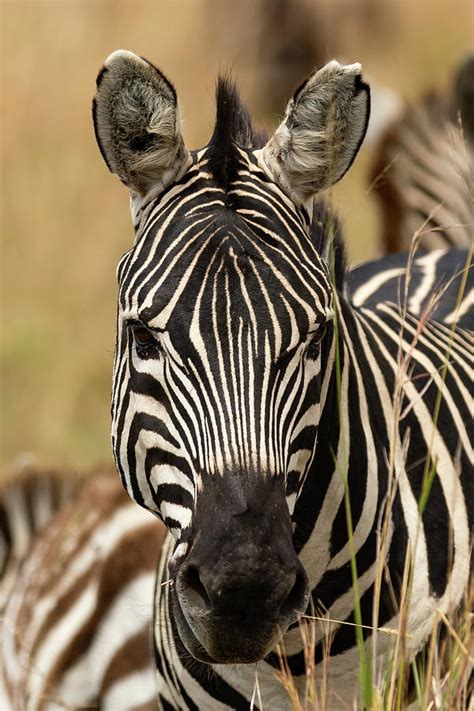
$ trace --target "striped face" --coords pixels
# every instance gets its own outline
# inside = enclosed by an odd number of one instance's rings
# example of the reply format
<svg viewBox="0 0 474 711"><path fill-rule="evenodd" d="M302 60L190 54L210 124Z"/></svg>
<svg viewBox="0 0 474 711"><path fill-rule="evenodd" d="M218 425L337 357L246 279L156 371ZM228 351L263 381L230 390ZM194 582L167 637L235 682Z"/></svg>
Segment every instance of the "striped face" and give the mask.
<svg viewBox="0 0 474 711"><path fill-rule="evenodd" d="M94 109L95 134L106 163L130 189L136 242L119 266L118 324L112 407L114 453L125 487L135 501L161 516L177 542L168 569L174 584L171 595L172 615L184 653L206 663L252 663L264 658L308 604L309 581L293 546L291 512L315 451L319 413L321 357L319 344L332 317L332 292L328 269L318 250L330 238L312 215L312 196L341 178L350 165L363 139L368 119L368 87L361 81L359 64L344 67L333 61L309 78L290 101L284 121L262 149L234 87L222 78L218 83L216 123L211 141L201 153L190 154L180 134L176 92L169 82L151 63L122 50L110 56L99 76Z"/></svg>
<svg viewBox="0 0 474 711"><path fill-rule="evenodd" d="M113 436L116 461L132 498L161 516L176 538L190 525L194 503L208 477L230 476L234 473L283 478L292 503L308 468L315 445L319 396L319 343L332 313L332 297L328 271L309 237L306 216L263 174L251 152L240 151L238 176L225 194L206 170L207 158L204 150L178 184L148 206L141 217L134 248L123 258L119 268L118 334L113 397Z"/></svg>

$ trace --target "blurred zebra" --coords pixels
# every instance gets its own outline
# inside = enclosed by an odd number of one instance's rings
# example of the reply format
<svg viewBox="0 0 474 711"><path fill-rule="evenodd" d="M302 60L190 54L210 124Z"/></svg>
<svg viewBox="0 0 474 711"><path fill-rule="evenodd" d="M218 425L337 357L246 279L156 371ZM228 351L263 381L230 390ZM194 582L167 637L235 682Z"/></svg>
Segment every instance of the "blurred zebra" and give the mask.
<svg viewBox="0 0 474 711"><path fill-rule="evenodd" d="M46 525L57 510L73 497L78 485L77 477L71 471L68 477L59 477L56 471L43 468L39 475L32 458L26 456L18 459L6 476L9 485L3 485L1 490L0 513L0 578L2 582L2 598L0 598L0 609L12 585L21 562L27 554L37 533Z"/></svg>
<svg viewBox="0 0 474 711"><path fill-rule="evenodd" d="M386 252L408 251L413 240L424 250L451 247L470 247L474 232L474 196L473 189L474 165L474 54L466 59L458 70L449 96L432 94L404 110L384 133L377 149L377 157L372 170L371 184L377 197L382 221L382 243Z"/></svg>
<svg viewBox="0 0 474 711"><path fill-rule="evenodd" d="M4 711L38 711L67 708L149 711L157 708L157 690L152 662L151 617L156 563L164 533L164 525L131 502L124 492L113 467L94 470L86 481L71 486L71 474L29 470L24 476L14 478L0 493L0 544L3 555L0 579L0 708Z"/></svg>
<svg viewBox="0 0 474 711"><path fill-rule="evenodd" d="M392 649L392 638L371 635L379 625L397 628L406 557L411 555L413 576L405 644L410 657L423 646L434 624L437 609L449 614L460 602L469 579L473 503L470 371L473 320L464 251L439 255L418 276L415 268L395 303L374 290L352 303L350 293L363 287L363 272L347 283L337 221L315 197L343 176L360 148L369 118L369 90L358 66L330 62L301 85L288 105L285 120L268 142L256 134L232 84L219 81L215 133L204 150L189 153L182 139L175 88L152 64L126 51L111 54L98 78L93 120L100 149L108 166L129 188L136 243L118 265L119 299L112 407L114 454L125 487L134 500L162 518L169 531L160 560L155 603L154 642L160 699L163 709L206 709L289 708L289 701L274 672L281 666L276 647L283 643L288 668L302 694L307 681L305 648L298 627L299 616L313 606L334 620L355 623L355 627L332 622L329 673L330 708L353 702L357 689L358 664L357 633L374 652L375 684L383 685L383 661ZM320 663L328 642L318 629L313 651ZM355 563L360 610L356 611L352 586ZM254 695L256 662L262 703ZM382 259L377 266L386 279L387 264ZM433 300L429 281L438 287Z"/></svg>

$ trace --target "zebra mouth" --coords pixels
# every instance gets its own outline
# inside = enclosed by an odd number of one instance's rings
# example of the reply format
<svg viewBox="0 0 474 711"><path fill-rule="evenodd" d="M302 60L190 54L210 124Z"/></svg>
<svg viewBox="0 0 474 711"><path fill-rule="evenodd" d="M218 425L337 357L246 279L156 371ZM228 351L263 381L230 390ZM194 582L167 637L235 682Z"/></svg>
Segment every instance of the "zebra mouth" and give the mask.
<svg viewBox="0 0 474 711"><path fill-rule="evenodd" d="M263 621L256 616L248 615L246 617L208 613L198 618L193 618L181 604L178 593L174 592L172 596L172 605L175 629L187 652L198 661L208 664L245 664L256 663L265 657L279 642L292 620L283 627L275 621Z"/></svg>
<svg viewBox="0 0 474 711"><path fill-rule="evenodd" d="M202 588L196 586L193 590L189 582L194 578L189 575L190 567L184 565L177 577L177 583L173 590L171 597L175 631L189 654L197 660L209 664L243 664L254 663L264 658L278 643L290 625L297 620L299 614L306 608L308 597L308 584L306 574L302 568L290 576L287 590L282 604L276 604L272 597L245 597L242 602L241 589L236 589L234 601L228 594L223 605L211 605Z"/></svg>
<svg viewBox="0 0 474 711"><path fill-rule="evenodd" d="M191 626L188 622L179 601L176 591L173 591L171 595L172 616L172 620L176 638L180 639L186 650L195 659L206 664L213 664L218 662L212 657L201 643L195 634Z"/></svg>
<svg viewBox="0 0 474 711"><path fill-rule="evenodd" d="M305 571L294 549L290 518L282 479L278 477L260 477L247 473L234 473L230 480L211 478L206 482L206 490L195 510L188 551L184 560L169 562L170 573L175 581L171 598L176 630L186 649L195 659L208 663L254 663L262 659L274 648L288 628L308 606L309 582ZM222 500L229 502L227 511L223 509Z"/></svg>

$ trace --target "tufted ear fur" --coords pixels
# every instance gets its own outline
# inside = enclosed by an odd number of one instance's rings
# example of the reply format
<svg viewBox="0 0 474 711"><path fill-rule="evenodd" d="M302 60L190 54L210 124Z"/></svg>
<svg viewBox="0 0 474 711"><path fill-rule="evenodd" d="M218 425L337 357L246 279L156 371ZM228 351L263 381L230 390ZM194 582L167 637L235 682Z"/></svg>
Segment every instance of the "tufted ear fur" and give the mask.
<svg viewBox="0 0 474 711"><path fill-rule="evenodd" d="M360 64L342 65L333 60L309 77L294 94L287 107L285 118L265 147L259 153L262 163L271 176L295 202L303 202L335 183L345 174L358 152L366 133L370 112L370 87L362 80Z"/></svg>
<svg viewBox="0 0 474 711"><path fill-rule="evenodd" d="M93 105L93 116L96 139L103 157L111 172L115 173L130 190L142 197L152 189L157 191L166 187L185 169L189 159L189 153L185 146L180 127L179 114L175 89L162 73L146 60L128 51L118 50L109 56L97 79L97 90Z"/></svg>

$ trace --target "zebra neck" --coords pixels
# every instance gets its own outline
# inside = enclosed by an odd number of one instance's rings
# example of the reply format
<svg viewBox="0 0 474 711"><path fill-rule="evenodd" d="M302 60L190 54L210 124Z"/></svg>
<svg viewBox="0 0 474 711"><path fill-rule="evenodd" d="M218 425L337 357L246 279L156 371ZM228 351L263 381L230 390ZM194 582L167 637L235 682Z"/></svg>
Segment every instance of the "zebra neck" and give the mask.
<svg viewBox="0 0 474 711"><path fill-rule="evenodd" d="M351 582L351 556L356 553L359 573L366 571L375 563L378 514L386 493L387 477L387 452L388 435L386 423L381 420L382 408L373 371L377 364L369 362L361 345L361 333L365 325L346 302L341 300L330 343L322 353L321 390L321 412L318 430L318 438L313 461L306 480L296 503L293 518L295 526L294 543L299 556L308 573L312 589L335 580L343 589Z"/></svg>

